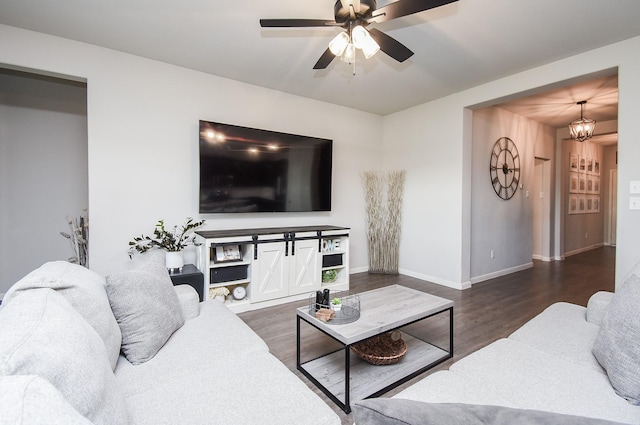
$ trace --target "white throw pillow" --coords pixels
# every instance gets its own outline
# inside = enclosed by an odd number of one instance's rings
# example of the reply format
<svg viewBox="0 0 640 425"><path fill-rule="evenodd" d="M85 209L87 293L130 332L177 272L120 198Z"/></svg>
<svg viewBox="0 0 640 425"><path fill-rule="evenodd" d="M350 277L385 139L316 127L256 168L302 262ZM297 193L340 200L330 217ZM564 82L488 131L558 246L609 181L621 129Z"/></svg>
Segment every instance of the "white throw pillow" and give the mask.
<svg viewBox="0 0 640 425"><path fill-rule="evenodd" d="M84 267L64 261L55 261L46 263L23 278L10 288L3 299L3 304L9 303L14 297L22 292L36 288L50 288L55 290L66 298L82 317L93 327L103 340L109 359L112 370L114 370L119 356L121 343L121 335L119 327L111 310L105 287L105 278Z"/></svg>
<svg viewBox="0 0 640 425"><path fill-rule="evenodd" d="M128 422L128 413L124 398L118 390L115 377L110 367L103 342L96 332L69 303L64 297L51 288L23 291L0 309L0 375L37 375L47 380L62 393L65 399L75 410L95 424L123 424Z"/></svg>
<svg viewBox="0 0 640 425"><path fill-rule="evenodd" d="M107 276L107 291L112 310L120 327L122 335L122 351L129 362L135 365L143 363L153 358L158 351L175 331L185 324L178 298L167 270L163 261L159 261L157 256L149 256L145 261L141 261L136 269Z"/></svg>

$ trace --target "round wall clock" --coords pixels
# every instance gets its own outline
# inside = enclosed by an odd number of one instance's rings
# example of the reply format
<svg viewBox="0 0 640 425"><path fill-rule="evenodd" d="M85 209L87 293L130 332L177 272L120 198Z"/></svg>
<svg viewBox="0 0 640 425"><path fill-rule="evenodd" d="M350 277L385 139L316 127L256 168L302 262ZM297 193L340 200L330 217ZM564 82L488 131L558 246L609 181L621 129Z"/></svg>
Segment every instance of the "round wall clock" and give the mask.
<svg viewBox="0 0 640 425"><path fill-rule="evenodd" d="M490 175L492 187L497 195L504 200L508 200L515 194L519 184L520 174L520 160L518 151L516 145L510 138L502 137L497 140L492 148L490 162Z"/></svg>

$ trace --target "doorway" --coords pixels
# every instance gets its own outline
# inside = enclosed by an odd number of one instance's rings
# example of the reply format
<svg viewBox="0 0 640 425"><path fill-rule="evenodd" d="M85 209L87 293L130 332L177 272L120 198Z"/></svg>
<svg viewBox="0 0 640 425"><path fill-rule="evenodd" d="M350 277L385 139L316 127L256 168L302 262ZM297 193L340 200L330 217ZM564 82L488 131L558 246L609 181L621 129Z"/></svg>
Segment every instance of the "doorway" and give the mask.
<svg viewBox="0 0 640 425"><path fill-rule="evenodd" d="M536 157L534 168L533 203L533 243L532 258L537 260L546 261L552 261L551 250L551 178L551 168L549 159Z"/></svg>

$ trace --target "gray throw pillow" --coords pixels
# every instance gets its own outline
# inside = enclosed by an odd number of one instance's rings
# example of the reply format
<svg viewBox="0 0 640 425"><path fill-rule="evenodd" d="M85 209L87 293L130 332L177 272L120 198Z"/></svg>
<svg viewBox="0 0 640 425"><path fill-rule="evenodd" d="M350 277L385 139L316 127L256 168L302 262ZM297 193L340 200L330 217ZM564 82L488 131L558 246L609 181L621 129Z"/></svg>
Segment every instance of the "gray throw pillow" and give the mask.
<svg viewBox="0 0 640 425"><path fill-rule="evenodd" d="M359 401L352 404L355 421L358 425L483 425L608 425L620 424L599 419L574 416L542 411L509 408L500 406L462 404L454 403L428 403L402 399L392 399L378 398Z"/></svg>
<svg viewBox="0 0 640 425"><path fill-rule="evenodd" d="M623 397L632 405L640 405L640 279L636 273L630 273L613 297L598 334L592 351L597 360L606 371L610 381L616 393Z"/></svg>
<svg viewBox="0 0 640 425"><path fill-rule="evenodd" d="M64 261L56 261L46 263L23 278L12 286L7 292L3 300L3 304L11 303L11 299L23 292L36 288L50 288L55 290L64 297L89 324L93 327L103 340L109 359L112 370L114 370L119 356L121 343L121 333L115 318L111 310L107 296L104 277L82 266Z"/></svg>
<svg viewBox="0 0 640 425"><path fill-rule="evenodd" d="M125 400L117 385L115 377L110 367L103 342L96 332L80 315L62 295L48 288L23 291L0 309L0 376L21 375L37 375L49 381L75 410L95 424L127 424L129 419Z"/></svg>
<svg viewBox="0 0 640 425"><path fill-rule="evenodd" d="M107 276L107 291L110 304L122 333L122 351L129 362L135 365L143 363L153 358L173 333L184 324L184 320L178 298L167 270L163 261L158 261L156 256L149 256L146 261L141 261L136 269Z"/></svg>

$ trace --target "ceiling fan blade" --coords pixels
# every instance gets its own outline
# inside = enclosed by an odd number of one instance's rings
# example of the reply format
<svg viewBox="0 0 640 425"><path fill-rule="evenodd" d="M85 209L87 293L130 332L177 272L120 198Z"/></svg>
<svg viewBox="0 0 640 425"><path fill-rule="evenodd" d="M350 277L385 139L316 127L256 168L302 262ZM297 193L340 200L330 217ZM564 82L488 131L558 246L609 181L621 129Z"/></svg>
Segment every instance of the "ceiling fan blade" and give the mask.
<svg viewBox="0 0 640 425"><path fill-rule="evenodd" d="M366 21L370 23L374 22L378 23L413 14L438 7L458 1L459 0L399 0L375 10L372 17Z"/></svg>
<svg viewBox="0 0 640 425"><path fill-rule="evenodd" d="M311 27L334 26L339 25L335 21L331 20L309 19L260 19L260 23L261 27Z"/></svg>
<svg viewBox="0 0 640 425"><path fill-rule="evenodd" d="M399 62L403 62L414 54L411 50L393 38L382 32L374 28L368 29L371 36L378 44L383 52Z"/></svg>
<svg viewBox="0 0 640 425"><path fill-rule="evenodd" d="M335 57L335 55L331 52L329 48L328 47L325 51L314 66L313 69L325 69L332 61Z"/></svg>

